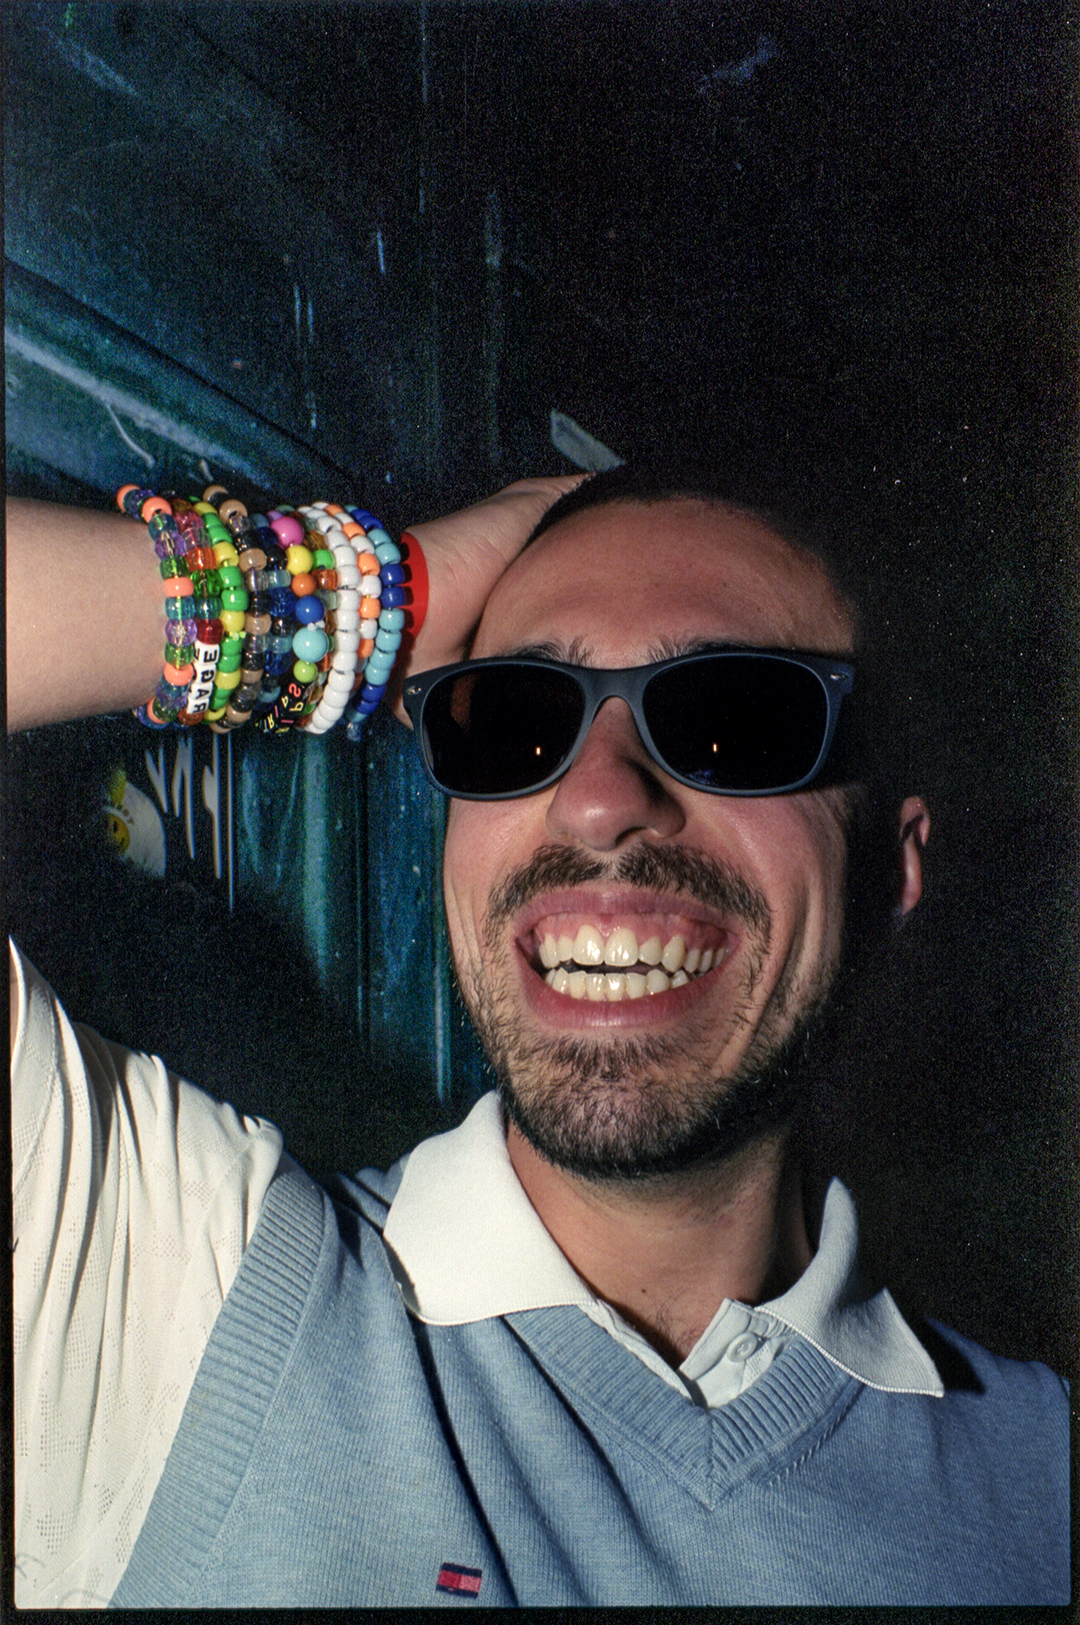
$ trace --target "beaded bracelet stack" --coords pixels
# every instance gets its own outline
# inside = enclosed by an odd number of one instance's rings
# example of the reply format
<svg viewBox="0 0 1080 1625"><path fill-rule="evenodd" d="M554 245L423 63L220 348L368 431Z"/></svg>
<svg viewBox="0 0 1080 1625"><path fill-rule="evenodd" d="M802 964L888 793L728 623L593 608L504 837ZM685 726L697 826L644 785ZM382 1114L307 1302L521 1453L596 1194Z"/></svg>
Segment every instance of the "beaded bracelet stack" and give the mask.
<svg viewBox="0 0 1080 1625"><path fill-rule="evenodd" d="M119 508L147 523L158 558L165 598L166 638L162 678L154 695L134 713L150 728L187 727L204 721L221 733L251 722L260 731L325 733L346 715L348 737L355 741L385 692L407 625L408 580L412 573L422 589L412 602L409 628L415 636L426 609L427 575L416 539L408 537L411 572L402 562L402 553L374 515L361 509L323 502L252 515L220 486L210 485L199 499L161 496L129 484L116 493Z"/></svg>

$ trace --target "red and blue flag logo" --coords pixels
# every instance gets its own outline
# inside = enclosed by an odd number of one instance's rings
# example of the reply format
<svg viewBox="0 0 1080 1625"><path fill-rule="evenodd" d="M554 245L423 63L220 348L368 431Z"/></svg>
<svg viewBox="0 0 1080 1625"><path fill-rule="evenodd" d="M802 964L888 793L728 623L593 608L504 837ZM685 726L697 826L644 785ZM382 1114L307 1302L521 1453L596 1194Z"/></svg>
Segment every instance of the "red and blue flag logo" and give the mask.
<svg viewBox="0 0 1080 1625"><path fill-rule="evenodd" d="M479 1592L482 1581L482 1570L463 1567L452 1564L444 1564L440 1569L437 1581L436 1589L443 1592L466 1596L476 1596Z"/></svg>

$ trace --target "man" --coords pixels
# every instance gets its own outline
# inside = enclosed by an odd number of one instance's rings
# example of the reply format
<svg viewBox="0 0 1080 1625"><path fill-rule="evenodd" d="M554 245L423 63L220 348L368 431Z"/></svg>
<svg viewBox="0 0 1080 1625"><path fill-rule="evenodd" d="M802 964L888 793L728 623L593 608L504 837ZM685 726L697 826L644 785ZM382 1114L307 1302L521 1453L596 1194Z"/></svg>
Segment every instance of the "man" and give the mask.
<svg viewBox="0 0 1080 1625"><path fill-rule="evenodd" d="M501 1081L458 1131L423 1144L389 1172L344 1181L336 1208L288 1161L267 1125L243 1124L139 1059L71 1035L30 972L19 968L16 1073L89 1074L84 1090L87 1138L106 1174L84 1176L96 1215L66 1274L48 1262L61 1243L59 1176L23 1208L38 1264L20 1337L48 1454L76 1390L94 1493L76 1498L73 1542L46 1499L18 1512L25 1553L50 1571L35 1600L113 1600L118 1606L1026 1603L1068 1600L1066 1402L1059 1379L936 1332L937 1363L885 1295L859 1285L851 1200L835 1183L820 1207L803 1190L793 1146L803 1040L853 951L844 899L857 897L870 791L851 780L864 627L822 556L725 490L615 473L564 497L515 556L552 489L505 495L500 539L480 566L485 510L421 533L441 614L403 681L430 775L451 795L444 886L455 963L465 999ZM894 806L884 903L902 918L918 903L928 809L910 795ZM18 1147L39 1171L41 1136L31 1111ZM140 1361L141 1395L109 1372ZM94 1348L79 1296L100 1302ZM98 1272L106 1286L82 1295L70 1279ZM40 1285L61 1274L59 1310Z"/></svg>

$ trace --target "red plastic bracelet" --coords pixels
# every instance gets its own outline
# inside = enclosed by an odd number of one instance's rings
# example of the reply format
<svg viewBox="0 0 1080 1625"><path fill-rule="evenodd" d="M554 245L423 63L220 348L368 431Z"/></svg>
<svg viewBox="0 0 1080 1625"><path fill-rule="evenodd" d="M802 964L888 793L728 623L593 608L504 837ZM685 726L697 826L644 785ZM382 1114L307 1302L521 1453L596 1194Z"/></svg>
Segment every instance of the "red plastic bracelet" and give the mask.
<svg viewBox="0 0 1080 1625"><path fill-rule="evenodd" d="M409 570L408 585L412 599L405 607L405 628L414 640L419 635L427 614L429 598L429 577L425 558L418 540L410 532L403 532L401 540L407 550L405 561Z"/></svg>

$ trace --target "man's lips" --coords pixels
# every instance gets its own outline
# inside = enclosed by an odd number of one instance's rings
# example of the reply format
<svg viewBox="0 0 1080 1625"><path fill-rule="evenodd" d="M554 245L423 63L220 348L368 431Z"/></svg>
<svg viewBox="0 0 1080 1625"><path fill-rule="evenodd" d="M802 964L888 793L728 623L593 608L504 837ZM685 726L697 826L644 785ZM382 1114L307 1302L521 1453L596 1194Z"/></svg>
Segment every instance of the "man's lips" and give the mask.
<svg viewBox="0 0 1080 1625"><path fill-rule="evenodd" d="M572 1001L612 1005L648 1001L692 986L729 960L740 938L739 923L690 900L620 888L596 890L577 888L562 894L549 894L536 900L516 923L515 940L518 951L534 975L526 978L530 994L539 993L533 977L541 978L550 994L540 1002L546 1007L552 994L565 1011ZM649 1015L661 1016L659 1007Z"/></svg>

